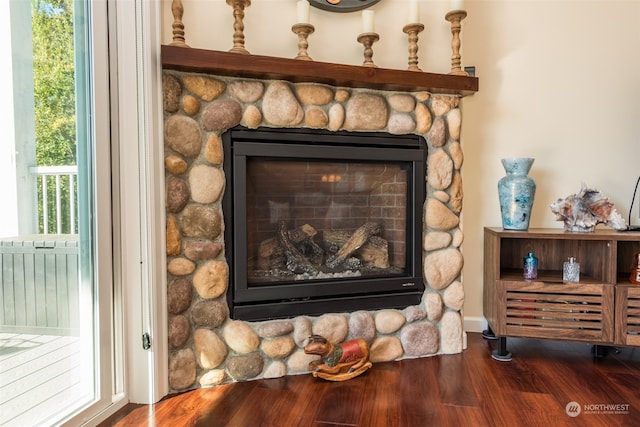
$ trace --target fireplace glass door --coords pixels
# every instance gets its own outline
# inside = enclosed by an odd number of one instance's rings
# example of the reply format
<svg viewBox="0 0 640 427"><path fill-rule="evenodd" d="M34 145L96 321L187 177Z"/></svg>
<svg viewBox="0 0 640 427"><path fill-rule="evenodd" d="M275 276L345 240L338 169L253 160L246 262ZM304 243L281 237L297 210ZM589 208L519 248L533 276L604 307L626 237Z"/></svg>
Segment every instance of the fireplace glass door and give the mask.
<svg viewBox="0 0 640 427"><path fill-rule="evenodd" d="M424 148L419 137L375 136L353 135L345 140L318 139L315 133L285 133L285 138L274 132L236 131L238 137L224 142L230 144L229 157L226 167L228 197L224 200L228 260L232 269L231 312L262 311L261 318L289 316L297 314L317 314L342 308L348 310L377 308L381 305L408 305L404 299L410 295L414 301L422 293L420 240L424 194ZM404 297L402 302L395 302L398 296Z"/></svg>
<svg viewBox="0 0 640 427"><path fill-rule="evenodd" d="M407 171L409 165L383 162L365 163L342 160L328 161L287 160L264 158L251 158L247 163L247 281L249 286L267 286L274 282L302 281L367 276L374 277L403 275L406 270L406 231Z"/></svg>

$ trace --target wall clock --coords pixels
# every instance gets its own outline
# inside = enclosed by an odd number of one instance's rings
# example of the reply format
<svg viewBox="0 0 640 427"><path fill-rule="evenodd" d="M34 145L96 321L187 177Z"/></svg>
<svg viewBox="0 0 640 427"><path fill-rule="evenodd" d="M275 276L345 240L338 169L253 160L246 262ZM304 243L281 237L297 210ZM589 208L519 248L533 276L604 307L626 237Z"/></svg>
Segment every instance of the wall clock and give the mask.
<svg viewBox="0 0 640 427"><path fill-rule="evenodd" d="M380 1L381 0L309 0L310 4L315 7L325 10L336 12L350 12L359 10L364 9Z"/></svg>

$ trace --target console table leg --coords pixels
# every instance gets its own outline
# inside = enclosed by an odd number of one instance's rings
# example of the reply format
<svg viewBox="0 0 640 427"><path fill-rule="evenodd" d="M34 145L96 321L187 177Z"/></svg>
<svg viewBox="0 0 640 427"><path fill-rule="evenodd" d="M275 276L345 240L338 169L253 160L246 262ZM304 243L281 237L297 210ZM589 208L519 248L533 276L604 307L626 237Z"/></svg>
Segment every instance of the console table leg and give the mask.
<svg viewBox="0 0 640 427"><path fill-rule="evenodd" d="M484 339L491 340L497 340L498 338L490 327L488 327L488 328L482 331L482 336Z"/></svg>
<svg viewBox="0 0 640 427"><path fill-rule="evenodd" d="M499 348L492 352L492 358L499 361L512 361L512 354L507 350L506 343L506 337L499 337Z"/></svg>
<svg viewBox="0 0 640 427"><path fill-rule="evenodd" d="M608 356L610 350L614 350L615 354L619 354L620 352L619 348L604 345L596 344L592 346L592 352L595 358L603 358Z"/></svg>

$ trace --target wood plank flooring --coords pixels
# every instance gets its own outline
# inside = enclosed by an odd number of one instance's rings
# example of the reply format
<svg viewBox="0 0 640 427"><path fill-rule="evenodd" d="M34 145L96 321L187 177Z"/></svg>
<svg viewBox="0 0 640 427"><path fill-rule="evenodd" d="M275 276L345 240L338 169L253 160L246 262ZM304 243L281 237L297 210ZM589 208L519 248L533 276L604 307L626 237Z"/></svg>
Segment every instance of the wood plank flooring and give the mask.
<svg viewBox="0 0 640 427"><path fill-rule="evenodd" d="M594 358L590 345L555 341L508 339L508 348L514 354L511 362L499 362L490 357L498 342L484 340L478 333L468 333L468 350L460 354L437 356L375 364L367 373L346 382L328 382L305 375L237 383L190 391L169 397L154 405L138 405L130 404L104 422L101 426L198 426L279 427L300 426L327 427L332 426L387 427L459 426L467 427L562 426L640 426L640 349L620 348L618 353L612 349L606 357Z"/></svg>
<svg viewBox="0 0 640 427"><path fill-rule="evenodd" d="M81 369L82 359L80 338L71 336L33 335L6 333L0 333L0 425L4 427L17 426L21 427L30 426L50 425L49 418L61 413L82 399L87 400L90 396L90 390L83 390Z"/></svg>

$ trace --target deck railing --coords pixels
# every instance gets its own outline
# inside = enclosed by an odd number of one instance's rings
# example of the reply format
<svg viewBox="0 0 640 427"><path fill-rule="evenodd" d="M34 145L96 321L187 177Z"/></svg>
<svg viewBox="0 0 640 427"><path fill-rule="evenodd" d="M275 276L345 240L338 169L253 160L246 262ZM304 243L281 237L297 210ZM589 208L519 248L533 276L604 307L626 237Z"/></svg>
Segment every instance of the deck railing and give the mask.
<svg viewBox="0 0 640 427"><path fill-rule="evenodd" d="M41 166L31 167L30 171L36 178L36 192L39 206L38 213L38 224L41 234L77 234L76 212L77 194L77 165L68 166Z"/></svg>

